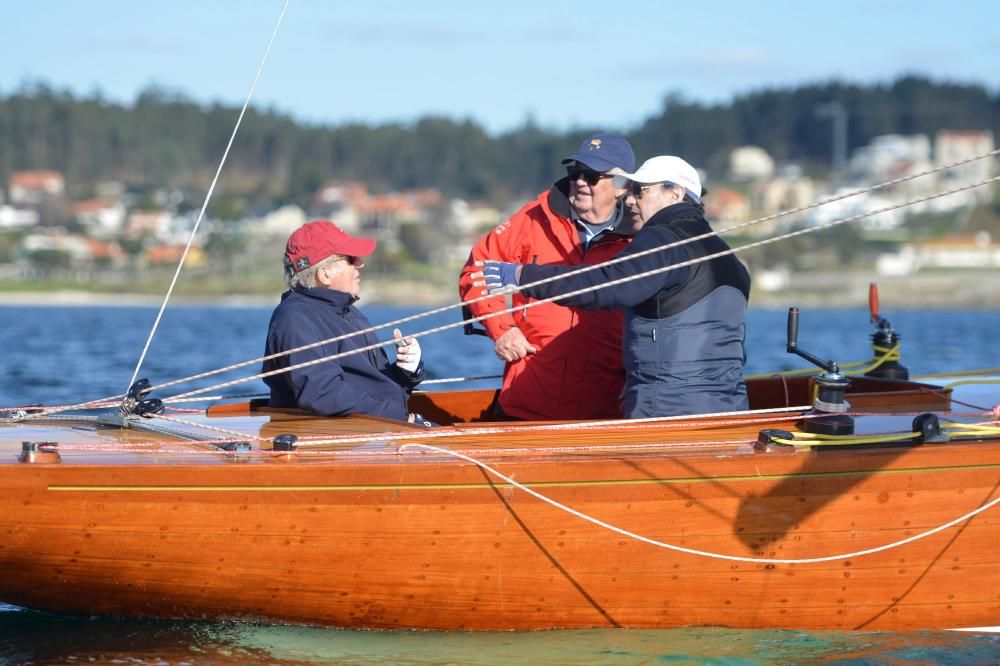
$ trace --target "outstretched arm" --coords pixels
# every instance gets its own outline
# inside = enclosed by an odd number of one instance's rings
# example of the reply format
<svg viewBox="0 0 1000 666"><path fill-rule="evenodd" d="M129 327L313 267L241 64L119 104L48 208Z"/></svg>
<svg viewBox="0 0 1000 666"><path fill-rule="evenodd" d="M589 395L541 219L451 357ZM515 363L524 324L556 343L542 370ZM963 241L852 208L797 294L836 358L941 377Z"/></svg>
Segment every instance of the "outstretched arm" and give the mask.
<svg viewBox="0 0 1000 666"><path fill-rule="evenodd" d="M519 265L483 262L483 288L504 291L514 290L519 287L522 293L536 299L546 299L577 291L583 292L559 299L559 304L586 309L615 309L634 306L650 298L660 290L686 281L689 268L685 267L644 277L639 276L652 270L682 262L688 258L686 249L682 246L658 251L535 286L525 286L547 278L561 276L579 269L579 266L557 266ZM649 228L639 233L631 245L615 258L623 258L673 243L678 238L661 228ZM618 285L610 283L622 280Z"/></svg>

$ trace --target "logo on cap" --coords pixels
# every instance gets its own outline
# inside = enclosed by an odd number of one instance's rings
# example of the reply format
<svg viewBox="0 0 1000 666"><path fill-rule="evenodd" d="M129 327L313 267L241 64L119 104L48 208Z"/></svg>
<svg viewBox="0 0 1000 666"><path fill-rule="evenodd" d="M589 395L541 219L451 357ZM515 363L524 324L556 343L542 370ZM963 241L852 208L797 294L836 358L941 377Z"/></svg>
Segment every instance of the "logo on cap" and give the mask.
<svg viewBox="0 0 1000 666"><path fill-rule="evenodd" d="M300 257L296 262L296 270L301 271L306 269L310 267L310 260L306 257Z"/></svg>
<svg viewBox="0 0 1000 666"><path fill-rule="evenodd" d="M598 138L592 138L590 142L589 150L598 150L601 148L602 140Z"/></svg>

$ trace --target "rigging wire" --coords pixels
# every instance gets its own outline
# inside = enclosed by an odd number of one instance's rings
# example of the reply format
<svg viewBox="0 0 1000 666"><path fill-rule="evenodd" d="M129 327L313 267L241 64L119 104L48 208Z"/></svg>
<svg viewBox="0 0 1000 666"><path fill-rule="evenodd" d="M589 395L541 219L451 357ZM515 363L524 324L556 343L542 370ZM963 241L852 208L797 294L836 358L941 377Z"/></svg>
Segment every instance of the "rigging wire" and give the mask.
<svg viewBox="0 0 1000 666"><path fill-rule="evenodd" d="M958 187L902 203L847 217L765 239L687 261L664 266L631 276L609 281L544 299L537 300L507 309L410 334L408 337L417 338L509 313L522 311L571 296L606 288L708 261L786 239L818 231L911 205L931 200L999 181L1000 175L972 184ZM298 369L396 344L390 340L361 347L337 354L330 355L271 371L250 376L171 396L173 400L188 398L208 392L266 377L282 374ZM510 289L515 292L533 285L551 282L553 277ZM669 244L652 250L659 251L675 246ZM309 346L314 348L323 342ZM342 336L331 340L341 339L348 336Z"/></svg>
<svg viewBox="0 0 1000 666"><path fill-rule="evenodd" d="M755 225L782 217L807 211L828 204L950 169L1000 154L1000 148L986 153L907 176L869 186L798 208L790 209L694 237L682 239L672 244L661 246L627 256L588 266L526 286L533 286L637 258L652 253ZM444 306L351 333L337 336L280 352L159 384L154 387L159 390L271 360L356 336L392 327L397 327L412 321L498 297L494 295L485 295L470 300ZM475 323L483 319L466 319L462 324ZM506 314L513 310L508 310L498 314Z"/></svg>
<svg viewBox="0 0 1000 666"><path fill-rule="evenodd" d="M715 235L719 235L781 217L813 209L834 202L939 172L1000 154L1000 148L986 153L907 176L877 184L805 206L784 211L712 232L678 241L624 257L615 258L603 263L585 266L563 274L521 286L520 289L542 284L672 248ZM484 296L409 316L356 332L330 338L281 352L166 382L152 387L159 390L237 369L382 329L399 325L485 300L497 298L497 294ZM992 178L980 182L834 221L738 247L731 253L871 216L995 182L998 178ZM418 337L499 316L523 310L584 291L595 290L618 282L583 290L464 320L458 323L430 329L412 335ZM71 405L45 409L31 414L19 415L19 419L42 417L47 414L76 409L84 409L106 401L121 398L121 395ZM254 376L186 393L179 394L166 400L180 400L222 387L254 380L270 375L260 374ZM712 259L729 253L722 253L694 261L666 267L624 279L628 281ZM327 356L316 361L287 368L271 374L278 374L316 363L340 358L346 354ZM387 342L355 350L349 353L358 353L391 344ZM133 381L138 373L138 365Z"/></svg>
<svg viewBox="0 0 1000 666"><path fill-rule="evenodd" d="M244 117L289 4L290 0L285 0L258 68L246 98L207 193L167 291L148 336L128 385L131 387L135 382L166 307L203 218Z"/></svg>

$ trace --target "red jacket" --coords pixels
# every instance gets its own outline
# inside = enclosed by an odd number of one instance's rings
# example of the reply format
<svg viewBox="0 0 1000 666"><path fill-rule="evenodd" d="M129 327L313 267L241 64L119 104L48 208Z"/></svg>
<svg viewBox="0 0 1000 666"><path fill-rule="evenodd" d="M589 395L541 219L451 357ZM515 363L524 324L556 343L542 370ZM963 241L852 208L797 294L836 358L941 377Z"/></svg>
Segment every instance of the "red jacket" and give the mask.
<svg viewBox="0 0 1000 666"><path fill-rule="evenodd" d="M588 311L547 303L527 310L486 319L481 323L494 341L515 324L538 352L506 365L498 404L507 415L529 420L556 420L614 418L621 416L620 395L623 387L622 344L623 316L621 311ZM618 254L631 241L631 237L605 232L584 251L576 224L570 218L570 209L566 193L569 182L564 179L527 204L473 247L459 280L460 297L465 301L481 296L482 287L473 287L470 274L481 270L474 262L487 259L527 264L574 265L601 263ZM504 296L469 305L474 317L506 309ZM518 293L513 296L513 305L517 306L533 300Z"/></svg>

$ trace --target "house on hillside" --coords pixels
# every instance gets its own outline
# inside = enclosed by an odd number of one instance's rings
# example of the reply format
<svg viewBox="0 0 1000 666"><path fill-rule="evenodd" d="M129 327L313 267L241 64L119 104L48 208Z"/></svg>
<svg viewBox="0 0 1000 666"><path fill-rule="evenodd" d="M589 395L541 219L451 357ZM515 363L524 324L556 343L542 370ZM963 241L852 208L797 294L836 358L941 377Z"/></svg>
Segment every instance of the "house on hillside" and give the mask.
<svg viewBox="0 0 1000 666"><path fill-rule="evenodd" d="M925 135L902 135L892 134L874 137L869 145L857 149L850 161L850 172L857 186L866 186L915 175L932 169L930 139ZM894 185L883 191L896 193L901 198L909 199L925 195L936 190L938 179L932 174Z"/></svg>
<svg viewBox="0 0 1000 666"><path fill-rule="evenodd" d="M117 237L124 229L127 212L123 203L101 199L89 199L73 203L72 210L75 220L92 235L96 237L106 238Z"/></svg>
<svg viewBox="0 0 1000 666"><path fill-rule="evenodd" d="M50 170L24 170L12 172L9 182L9 193L10 203L15 206L38 206L42 204L49 198L62 198L65 194L65 182L61 172Z"/></svg>
<svg viewBox="0 0 1000 666"><path fill-rule="evenodd" d="M150 266L176 266L184 254L185 244L154 244L144 250L142 257ZM205 266L207 258L205 253L200 247L192 246L188 251L185 261L185 267L190 268Z"/></svg>
<svg viewBox="0 0 1000 666"><path fill-rule="evenodd" d="M737 182L755 181L769 178L773 176L775 171L775 164L773 159L765 149L757 146L742 146L731 150L729 157L729 175L731 180Z"/></svg>
<svg viewBox="0 0 1000 666"><path fill-rule="evenodd" d="M911 242L901 247L897 253L881 255L876 262L876 268L879 273L886 275L907 275L925 269L1000 269L1000 243L995 243L988 232L983 231L973 234L951 235L929 240Z"/></svg>
<svg viewBox="0 0 1000 666"><path fill-rule="evenodd" d="M939 167L959 161L967 160L994 151L994 134L989 130L973 131L942 130L936 135L934 147L934 164ZM996 161L994 157L987 157L945 170L941 175L947 187L953 187L972 184L988 179L996 172ZM988 203L992 198L991 187L974 188L968 191L977 203Z"/></svg>
<svg viewBox="0 0 1000 666"><path fill-rule="evenodd" d="M386 241L393 240L398 237L398 230L400 225L407 222L416 222L419 218L419 209L412 201L398 193L390 193L371 196L367 200L357 207L357 211L361 229L381 240Z"/></svg>
<svg viewBox="0 0 1000 666"><path fill-rule="evenodd" d="M477 238L500 224L503 219L500 211L494 207L484 202L469 202L463 199L453 199L449 205L449 215L447 226L462 235Z"/></svg>
<svg viewBox="0 0 1000 666"><path fill-rule="evenodd" d="M284 240L293 232L308 221L306 213L297 205L285 205L275 210L268 212L258 219L250 221L245 227L246 231L268 237ZM342 228L346 228L338 222L334 220Z"/></svg>
<svg viewBox="0 0 1000 666"><path fill-rule="evenodd" d="M172 216L166 210L135 210L128 215L125 230L125 236L130 239L153 238L164 239L170 237Z"/></svg>
<svg viewBox="0 0 1000 666"><path fill-rule="evenodd" d="M356 208L361 229L381 240L389 242L397 242L400 226L409 223L426 223L430 221L432 209L440 205L442 200L440 191L433 188L415 189L370 196Z"/></svg>
<svg viewBox="0 0 1000 666"><path fill-rule="evenodd" d="M359 232L361 224L358 209L369 197L367 188L363 183L356 181L346 181L330 180L323 184L314 194L310 218L315 219L328 219L349 233Z"/></svg>
<svg viewBox="0 0 1000 666"><path fill-rule="evenodd" d="M724 227L744 223L750 219L750 207L748 198L736 190L721 188L714 188L704 201L706 213L708 218Z"/></svg>
<svg viewBox="0 0 1000 666"><path fill-rule="evenodd" d="M38 211L33 209L19 208L9 205L0 205L0 229L11 230L19 230L28 229L37 225L40 218Z"/></svg>

